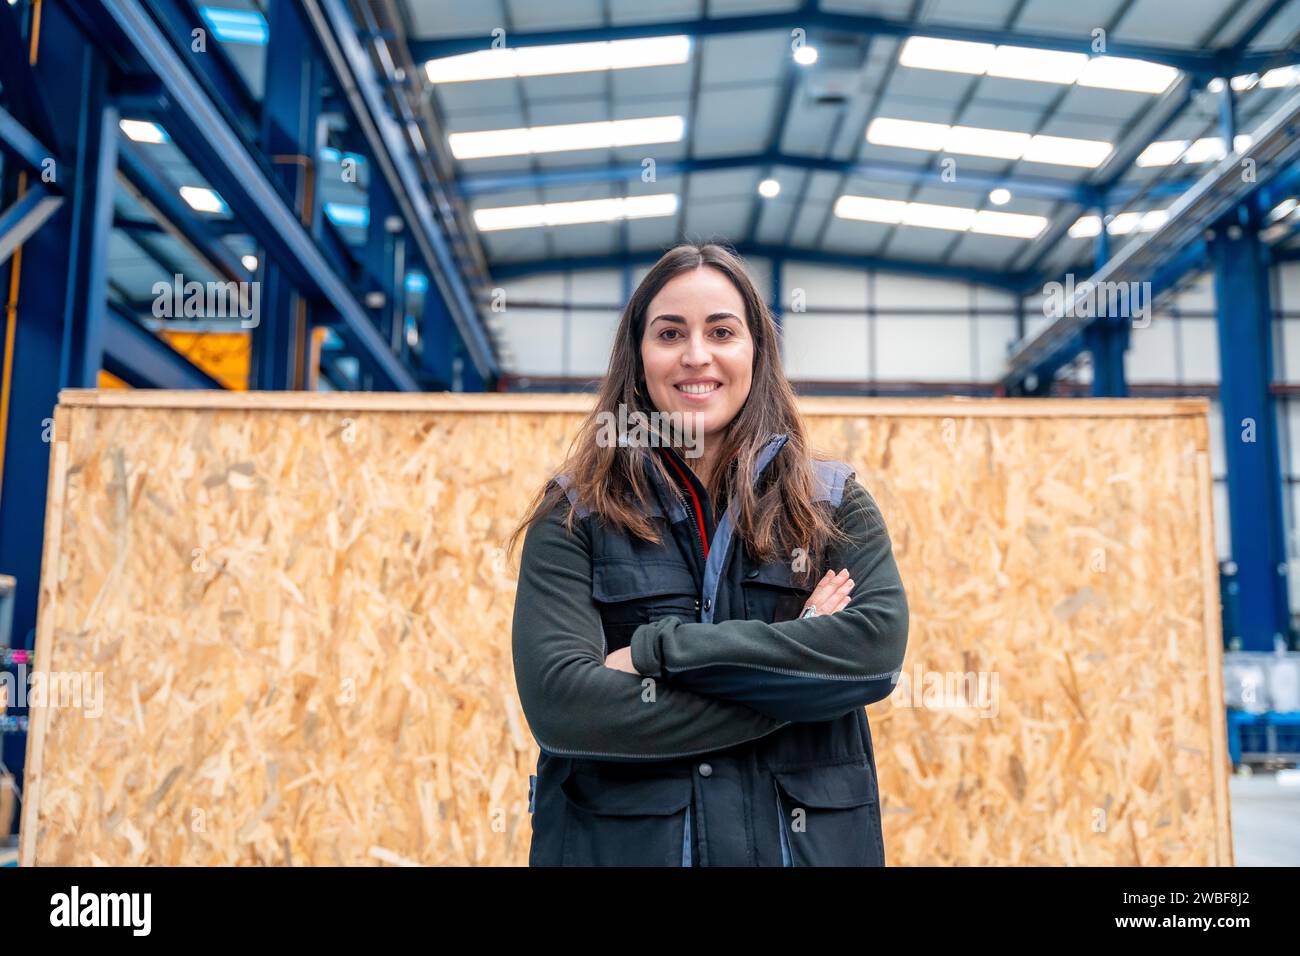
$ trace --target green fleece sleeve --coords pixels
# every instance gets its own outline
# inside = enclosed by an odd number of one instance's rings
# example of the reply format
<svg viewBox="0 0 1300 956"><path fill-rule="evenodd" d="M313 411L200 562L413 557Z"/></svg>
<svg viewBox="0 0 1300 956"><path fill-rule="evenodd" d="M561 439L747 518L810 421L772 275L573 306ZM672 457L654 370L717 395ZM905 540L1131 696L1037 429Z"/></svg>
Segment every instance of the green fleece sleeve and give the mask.
<svg viewBox="0 0 1300 956"><path fill-rule="evenodd" d="M848 542L830 550L828 568L848 568L854 585L848 606L832 615L774 623L750 620L733 620L716 623L685 623L673 616L636 628L631 645L633 663L640 674L664 677L671 686L745 705L770 716L795 722L830 720L887 696L895 685L903 663L908 631L908 606L890 540L876 503L859 482L848 479L836 519Z"/></svg>
<svg viewBox="0 0 1300 956"><path fill-rule="evenodd" d="M572 535L562 526L568 503L563 498L547 516L533 525L525 535L513 621L512 648L516 686L529 727L542 750L559 755L625 761L658 760L704 753L764 736L789 723L758 713L744 705L702 696L664 682L605 667L606 646L601 619L592 597L590 542L576 521Z"/></svg>

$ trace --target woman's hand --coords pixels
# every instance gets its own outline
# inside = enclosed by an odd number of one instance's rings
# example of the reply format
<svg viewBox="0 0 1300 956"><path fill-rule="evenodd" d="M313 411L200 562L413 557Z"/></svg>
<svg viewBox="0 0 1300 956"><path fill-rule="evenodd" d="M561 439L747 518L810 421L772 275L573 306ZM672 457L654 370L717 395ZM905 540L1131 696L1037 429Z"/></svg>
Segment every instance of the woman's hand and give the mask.
<svg viewBox="0 0 1300 956"><path fill-rule="evenodd" d="M804 611L810 606L815 606L817 617L832 614L848 605L854 583L846 568L836 574L828 570L826 574L821 580L804 606Z"/></svg>
<svg viewBox="0 0 1300 956"><path fill-rule="evenodd" d="M815 604L818 616L833 614L848 605L854 582L848 575L848 570L844 569L837 574L828 570L815 589L804 608ZM606 667L639 676L632 662L630 646L611 652L604 661Z"/></svg>
<svg viewBox="0 0 1300 956"><path fill-rule="evenodd" d="M632 663L631 650L630 646L619 649L609 654L605 661L605 666L614 669L640 676Z"/></svg>

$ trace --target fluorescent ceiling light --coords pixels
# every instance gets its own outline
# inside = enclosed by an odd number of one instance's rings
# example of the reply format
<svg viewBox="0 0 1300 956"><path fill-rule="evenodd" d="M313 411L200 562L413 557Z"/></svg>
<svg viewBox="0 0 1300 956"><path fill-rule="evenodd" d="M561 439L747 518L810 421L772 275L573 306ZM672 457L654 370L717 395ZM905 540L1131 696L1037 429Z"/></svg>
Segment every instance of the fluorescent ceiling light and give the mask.
<svg viewBox="0 0 1300 956"><path fill-rule="evenodd" d="M1292 197L1283 201L1275 207L1270 213L1268 218L1270 222L1275 222L1284 218L1291 214L1296 208L1298 203L1296 198Z"/></svg>
<svg viewBox="0 0 1300 956"><path fill-rule="evenodd" d="M1030 239L1037 237L1048 224L1045 217L988 210L980 210L976 214L970 228L971 232L1015 238Z"/></svg>
<svg viewBox="0 0 1300 956"><path fill-rule="evenodd" d="M949 125L934 123L878 117L871 121L866 132L866 139L874 145L899 147L931 151L939 151L943 149L950 129Z"/></svg>
<svg viewBox="0 0 1300 956"><path fill-rule="evenodd" d="M975 209L916 202L909 202L902 218L902 224L913 226L961 231L969 229L975 215Z"/></svg>
<svg viewBox="0 0 1300 956"><path fill-rule="evenodd" d="M866 139L874 145L889 146L1014 160L1095 168L1111 153L1113 146L1107 142L962 126L957 126L880 117L873 120L867 128Z"/></svg>
<svg viewBox="0 0 1300 956"><path fill-rule="evenodd" d="M326 202L323 206L323 210L326 216L337 225L366 228L369 224L370 211L367 206L354 204L334 202Z"/></svg>
<svg viewBox="0 0 1300 956"><path fill-rule="evenodd" d="M1067 85L1074 83L1089 61L1087 54L1063 52L1016 46L999 46L986 71L986 75L999 78L1018 79Z"/></svg>
<svg viewBox="0 0 1300 956"><path fill-rule="evenodd" d="M266 45L269 33L267 22L260 12L253 10L241 10L204 6L199 11L218 40L226 42L259 45Z"/></svg>
<svg viewBox="0 0 1300 956"><path fill-rule="evenodd" d="M1225 158L1224 141L1219 137L1206 137L1190 143L1184 140L1168 141L1159 141L1151 143L1137 159L1137 166L1165 166L1180 160L1184 163L1195 164L1212 161L1216 162ZM1250 146L1253 140L1250 134L1239 134L1234 139L1234 150L1241 153Z"/></svg>
<svg viewBox="0 0 1300 956"><path fill-rule="evenodd" d="M1127 212L1113 216L1107 227L1107 232L1112 235L1126 235L1135 231L1146 232L1155 231L1168 220L1168 209L1149 210L1145 213ZM1070 238L1088 238L1100 235L1100 218L1094 214L1077 218L1068 231Z"/></svg>
<svg viewBox="0 0 1300 956"><path fill-rule="evenodd" d="M834 208L835 215L843 218L891 224L901 223L907 207L908 202L849 195L842 195L836 202Z"/></svg>
<svg viewBox="0 0 1300 956"><path fill-rule="evenodd" d="M1260 79L1260 87L1265 88L1279 88L1296 84L1300 79L1300 69L1294 66L1287 66L1267 71Z"/></svg>
<svg viewBox="0 0 1300 956"><path fill-rule="evenodd" d="M455 159L467 159L639 145L679 141L683 137L685 124L683 116L662 116L646 118L449 134L449 144Z"/></svg>
<svg viewBox="0 0 1300 956"><path fill-rule="evenodd" d="M900 64L908 67L1068 85L1076 83L1083 86L1157 94L1163 92L1177 79L1178 69L1137 59L1105 56L1091 57L1084 54L1013 45L997 45L914 36L904 43L899 56Z"/></svg>
<svg viewBox="0 0 1300 956"><path fill-rule="evenodd" d="M1012 197L1012 193L1006 188L996 188L989 193L989 201L996 205L1004 205L1010 201Z"/></svg>
<svg viewBox="0 0 1300 956"><path fill-rule="evenodd" d="M1048 224L1045 217L924 203L887 200L864 196L844 195L837 200L834 209L835 215L841 218L890 224L896 224L1028 239L1038 236Z"/></svg>
<svg viewBox="0 0 1300 956"><path fill-rule="evenodd" d="M1026 161L1093 168L1099 166L1113 150L1109 142L1052 136L1039 134L1033 137L1022 158Z"/></svg>
<svg viewBox="0 0 1300 956"><path fill-rule="evenodd" d="M1086 215L1078 218L1071 226L1068 233L1071 238L1085 238L1094 237L1100 234L1100 218L1095 215Z"/></svg>
<svg viewBox="0 0 1300 956"><path fill-rule="evenodd" d="M1030 144L1031 135L1027 133L997 130L974 127L952 126L944 146L944 151L961 154L1012 160L1021 158Z"/></svg>
<svg viewBox="0 0 1300 956"><path fill-rule="evenodd" d="M1179 71L1175 68L1142 60L1118 57L1100 56L1090 60L1076 81L1079 86L1153 94L1163 93L1178 77Z"/></svg>
<svg viewBox="0 0 1300 956"><path fill-rule="evenodd" d="M1167 209L1150 210L1143 214L1140 221L1139 229L1144 232L1151 232L1156 230L1165 224L1168 220L1169 214Z"/></svg>
<svg viewBox="0 0 1300 956"><path fill-rule="evenodd" d="M1196 141L1191 144L1182 158L1182 162L1190 164L1196 164L1209 161L1218 161L1223 159L1226 154L1223 141L1220 137L1207 137Z"/></svg>
<svg viewBox="0 0 1300 956"><path fill-rule="evenodd" d="M819 54L816 48L805 44L795 49L794 54L794 59L796 63L806 66L811 65L817 62Z"/></svg>
<svg viewBox="0 0 1300 956"><path fill-rule="evenodd" d="M1180 140L1152 142L1136 159L1136 165L1140 167L1161 166L1172 164L1180 158L1189 145L1189 141Z"/></svg>
<svg viewBox="0 0 1300 956"><path fill-rule="evenodd" d="M224 213L228 211L228 207L219 195L210 188L194 186L183 186L179 188L179 193L191 208L198 212L215 213Z"/></svg>
<svg viewBox="0 0 1300 956"><path fill-rule="evenodd" d="M506 47L429 60L424 66L430 83L450 83L492 79L576 73L682 64L689 60L691 43L689 36L674 36L513 48Z"/></svg>
<svg viewBox="0 0 1300 956"><path fill-rule="evenodd" d="M950 40L921 36L912 36L904 43L899 55L899 64L909 67L979 75L984 73L997 48L991 44Z"/></svg>
<svg viewBox="0 0 1300 956"><path fill-rule="evenodd" d="M672 215L677 211L678 199L676 194L669 193L631 197L477 209L474 213L475 224L482 231L491 231L584 223L605 222Z"/></svg>
<svg viewBox="0 0 1300 956"><path fill-rule="evenodd" d="M131 119L121 119L118 126L126 136L133 141L142 143L159 144L167 141L167 135L159 125L153 122Z"/></svg>
<svg viewBox="0 0 1300 956"><path fill-rule="evenodd" d="M1126 235L1137 229L1142 217L1140 213L1132 212L1124 212L1112 217L1107 227L1108 233L1115 235Z"/></svg>
<svg viewBox="0 0 1300 956"><path fill-rule="evenodd" d="M779 194L780 190L780 184L777 180L768 178L761 181L758 187L758 192L765 198L773 198Z"/></svg>

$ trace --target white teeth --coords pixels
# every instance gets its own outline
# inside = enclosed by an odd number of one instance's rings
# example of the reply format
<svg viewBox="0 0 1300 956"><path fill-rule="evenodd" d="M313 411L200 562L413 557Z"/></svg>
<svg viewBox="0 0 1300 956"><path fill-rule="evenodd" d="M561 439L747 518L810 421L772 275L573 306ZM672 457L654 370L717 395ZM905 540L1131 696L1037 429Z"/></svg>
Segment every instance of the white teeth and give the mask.
<svg viewBox="0 0 1300 956"><path fill-rule="evenodd" d="M719 387L717 383L700 383L698 384L688 384L676 386L678 389L689 394L704 394L712 391Z"/></svg>

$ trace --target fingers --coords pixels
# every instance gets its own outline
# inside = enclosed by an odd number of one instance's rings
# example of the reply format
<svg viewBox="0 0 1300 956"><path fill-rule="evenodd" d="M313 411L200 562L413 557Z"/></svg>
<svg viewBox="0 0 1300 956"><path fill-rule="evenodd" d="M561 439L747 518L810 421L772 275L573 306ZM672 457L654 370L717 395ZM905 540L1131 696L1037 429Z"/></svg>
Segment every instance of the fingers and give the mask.
<svg viewBox="0 0 1300 956"><path fill-rule="evenodd" d="M820 615L831 614L847 606L854 583L846 568L837 573L828 571L817 585L805 606L815 605Z"/></svg>

